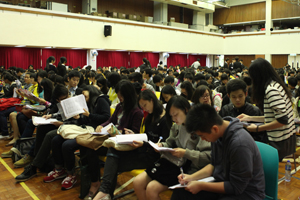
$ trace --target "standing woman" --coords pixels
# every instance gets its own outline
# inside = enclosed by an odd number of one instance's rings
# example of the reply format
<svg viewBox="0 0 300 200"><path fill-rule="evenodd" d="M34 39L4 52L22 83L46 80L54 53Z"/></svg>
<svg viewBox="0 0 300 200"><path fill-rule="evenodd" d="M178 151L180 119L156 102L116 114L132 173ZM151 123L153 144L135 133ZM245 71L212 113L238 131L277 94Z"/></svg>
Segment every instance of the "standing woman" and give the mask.
<svg viewBox="0 0 300 200"><path fill-rule="evenodd" d="M54 66L55 61L55 57L51 56L46 60L46 66L45 70L48 72L52 70L53 71L56 73L57 73L57 69L55 65Z"/></svg>
<svg viewBox="0 0 300 200"><path fill-rule="evenodd" d="M258 57L251 65L249 69L249 73L252 80L252 102L256 104L263 112L265 116L250 116L243 114L237 117L242 121L249 121L264 122L264 125L258 125L252 124L247 127L248 131L253 132L267 131L269 142L269 144L278 150L279 158L281 160L286 156L294 153L296 145L296 134L291 97L291 94L289 90L272 66L267 60Z"/></svg>
<svg viewBox="0 0 300 200"><path fill-rule="evenodd" d="M64 65L68 62L67 61L66 57L62 57L61 56L60 61L57 67L57 74L63 77L67 74L66 66Z"/></svg>

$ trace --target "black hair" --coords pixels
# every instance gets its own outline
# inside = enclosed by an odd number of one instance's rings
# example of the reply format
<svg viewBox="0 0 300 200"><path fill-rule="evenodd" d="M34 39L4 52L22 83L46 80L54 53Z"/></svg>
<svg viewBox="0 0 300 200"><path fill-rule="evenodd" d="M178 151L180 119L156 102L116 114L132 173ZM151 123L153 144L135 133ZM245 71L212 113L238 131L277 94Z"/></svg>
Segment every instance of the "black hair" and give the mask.
<svg viewBox="0 0 300 200"><path fill-rule="evenodd" d="M76 71L77 70L73 70L68 74L68 78L70 79L74 77L82 78L81 77L81 76L80 72ZM78 83L78 85L79 85L79 84Z"/></svg>
<svg viewBox="0 0 300 200"><path fill-rule="evenodd" d="M196 88L197 88L202 85L206 86L210 86L209 85L205 80L201 80L197 83Z"/></svg>
<svg viewBox="0 0 300 200"><path fill-rule="evenodd" d="M158 74L157 76L156 74L153 78L153 82L154 84L159 82L162 81L163 77L162 76Z"/></svg>
<svg viewBox="0 0 300 200"><path fill-rule="evenodd" d="M67 62L67 61L66 57L60 57L60 63L58 64L61 64L65 62Z"/></svg>
<svg viewBox="0 0 300 200"><path fill-rule="evenodd" d="M142 91L139 96L139 101L142 99L147 101L151 101L152 99L153 105L153 112L148 114L145 120L145 124L147 124L156 125L160 119L161 114L162 114L164 109L162 105L158 100L155 94L150 90L146 89L147 90Z"/></svg>
<svg viewBox="0 0 300 200"><path fill-rule="evenodd" d="M53 84L48 78L44 78L41 82L40 84L43 88L44 92L44 98L45 100L50 102L52 97L53 88Z"/></svg>
<svg viewBox="0 0 300 200"><path fill-rule="evenodd" d="M40 70L37 74L37 76L38 76L42 78L47 78L48 77L48 73L44 70Z"/></svg>
<svg viewBox="0 0 300 200"><path fill-rule="evenodd" d="M162 93L163 94L168 94L173 95L171 96L177 95L175 90L171 85L167 85L163 87L161 91L160 99L164 105L164 103L167 103L163 97Z"/></svg>
<svg viewBox="0 0 300 200"><path fill-rule="evenodd" d="M112 88L115 88L118 83L121 79L120 73L119 75L117 72L113 72L111 73L110 73L107 79L110 84Z"/></svg>
<svg viewBox="0 0 300 200"><path fill-rule="evenodd" d="M188 99L186 100L191 100L192 96L194 92L194 89L192 85L189 81L183 81L185 82L181 83L180 87L181 89L185 89L186 90L188 94L186 98Z"/></svg>
<svg viewBox="0 0 300 200"><path fill-rule="evenodd" d="M22 68L17 68L16 71L16 73L22 72L23 73L26 71Z"/></svg>
<svg viewBox="0 0 300 200"><path fill-rule="evenodd" d="M54 85L61 84L65 85L64 84L64 78L63 77L59 75L55 75L55 78Z"/></svg>
<svg viewBox="0 0 300 200"><path fill-rule="evenodd" d="M296 86L298 81L297 80L295 77L292 77L288 78L288 84L292 86L293 87L295 87Z"/></svg>
<svg viewBox="0 0 300 200"><path fill-rule="evenodd" d="M174 82L174 77L170 76L168 76L164 79L164 83L167 84L173 84Z"/></svg>
<svg viewBox="0 0 300 200"><path fill-rule="evenodd" d="M252 102L258 105L258 106L262 111L263 109L264 100L265 96L265 92L266 88L271 81L273 80L277 82L282 86L290 100L291 100L291 94L289 90L282 80L278 75L271 64L266 60L261 58L258 58L250 65L249 70L250 77L252 78Z"/></svg>
<svg viewBox="0 0 300 200"><path fill-rule="evenodd" d="M103 85L102 86L102 88L100 90L105 94L107 94L109 90L107 86L107 80L102 76L97 79L97 84L100 88L99 84Z"/></svg>
<svg viewBox="0 0 300 200"><path fill-rule="evenodd" d="M250 86L252 83L252 79L250 77L246 76L245 78L244 76L242 80L247 84L245 85Z"/></svg>
<svg viewBox="0 0 300 200"><path fill-rule="evenodd" d="M222 74L220 78L222 82L224 80L228 80L228 75L226 74Z"/></svg>
<svg viewBox="0 0 300 200"><path fill-rule="evenodd" d="M187 79L192 80L193 82L194 76L193 78L193 74L188 72L189 73L185 73L184 78Z"/></svg>
<svg viewBox="0 0 300 200"><path fill-rule="evenodd" d="M185 73L183 70L179 75L178 78L182 84L183 80L184 82Z"/></svg>
<svg viewBox="0 0 300 200"><path fill-rule="evenodd" d="M5 73L4 77L3 75L3 80L7 79L8 81L12 82L16 80L16 77L9 73Z"/></svg>
<svg viewBox="0 0 300 200"><path fill-rule="evenodd" d="M143 58L143 62L145 63L146 67L151 68L151 65L148 59L147 61L147 58Z"/></svg>
<svg viewBox="0 0 300 200"><path fill-rule="evenodd" d="M100 90L98 90L95 86L89 85L84 85L86 86L82 87L82 91L88 91L89 93L89 101L87 103L88 109L89 107L89 112L92 113L93 113L94 107L95 109L97 99L101 93Z"/></svg>
<svg viewBox="0 0 300 200"><path fill-rule="evenodd" d="M46 61L46 69L50 68L49 67L49 63L53 61L55 61L55 57L53 56L52 56L48 57L48 59ZM28 68L29 68L29 67L28 66Z"/></svg>
<svg viewBox="0 0 300 200"><path fill-rule="evenodd" d="M30 78L33 78L36 83L37 81L37 74L35 73L30 73Z"/></svg>
<svg viewBox="0 0 300 200"><path fill-rule="evenodd" d="M206 82L211 76L212 78L212 75L210 74L206 74L205 77Z"/></svg>
<svg viewBox="0 0 300 200"><path fill-rule="evenodd" d="M135 82L133 83L132 83L135 89L137 96L139 96L141 92L142 88L142 86L139 82Z"/></svg>
<svg viewBox="0 0 300 200"><path fill-rule="evenodd" d="M205 76L202 74L199 73L195 75L194 80L196 81L201 80L205 80Z"/></svg>
<svg viewBox="0 0 300 200"><path fill-rule="evenodd" d="M64 85L60 84L59 84L55 86L52 94L52 101L50 102L55 103L57 103L57 101L60 97L64 96L68 96L69 91L68 90Z"/></svg>
<svg viewBox="0 0 300 200"><path fill-rule="evenodd" d="M211 106L214 107L214 104L212 96L212 92L210 88L204 85L200 85L202 86L197 87L192 97L191 101L195 104L199 104L200 102L199 100L203 95L206 91L207 89L208 91L210 96Z"/></svg>
<svg viewBox="0 0 300 200"><path fill-rule="evenodd" d="M234 79L232 80L231 80L227 83L226 88L227 86L226 90L227 88L227 94L230 95L230 93L241 89L246 95L247 90L247 86L245 82L242 80L238 79Z"/></svg>
<svg viewBox="0 0 300 200"><path fill-rule="evenodd" d="M229 69L224 69L224 71L229 77L231 74L231 73Z"/></svg>
<svg viewBox="0 0 300 200"><path fill-rule="evenodd" d="M167 125L169 129L172 127L172 122L173 124L172 118L170 114L170 110L172 106L183 111L186 115L190 108L190 104L187 99L181 96L174 95L169 101L167 104L166 111L166 119Z"/></svg>
<svg viewBox="0 0 300 200"><path fill-rule="evenodd" d="M121 74L130 74L129 70L127 69L123 69L122 71L121 69Z"/></svg>
<svg viewBox="0 0 300 200"><path fill-rule="evenodd" d="M150 69L145 69L144 72L150 76L148 77L151 77L153 73L154 72Z"/></svg>
<svg viewBox="0 0 300 200"><path fill-rule="evenodd" d="M139 84L143 85L144 81L141 73L135 72L131 73L133 74L128 75L128 79L131 81L141 83Z"/></svg>
<svg viewBox="0 0 300 200"><path fill-rule="evenodd" d="M133 85L130 81L126 80L120 80L117 84L115 88L115 92L117 93L120 92L120 93L123 97L124 100L122 104L121 104L124 111L124 116L125 116L130 113L130 111L136 107L137 105L137 97L135 89Z"/></svg>
<svg viewBox="0 0 300 200"><path fill-rule="evenodd" d="M211 133L211 128L215 125L222 125L223 123L223 119L219 116L214 108L206 104L198 104L193 106L190 110L187 115L186 122L185 127L186 125L186 130L190 133L192 133L196 131L199 131L203 133Z"/></svg>

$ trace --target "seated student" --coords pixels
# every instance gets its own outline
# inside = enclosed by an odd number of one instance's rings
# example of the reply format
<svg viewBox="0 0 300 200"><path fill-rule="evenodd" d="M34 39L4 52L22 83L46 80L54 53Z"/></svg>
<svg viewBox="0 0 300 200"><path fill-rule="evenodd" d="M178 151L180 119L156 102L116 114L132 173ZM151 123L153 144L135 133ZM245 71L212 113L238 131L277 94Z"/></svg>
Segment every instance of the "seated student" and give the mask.
<svg viewBox="0 0 300 200"><path fill-rule="evenodd" d="M113 72L111 73L110 73L107 79L110 85L109 91L108 91L107 95L108 95L111 102L111 107L115 108L118 103L120 103L120 99L119 101L116 91L115 93L115 88L117 84L121 79L120 73L119 75L117 72Z"/></svg>
<svg viewBox="0 0 300 200"><path fill-rule="evenodd" d="M199 137L195 135L191 135L185 128L186 118L186 114L190 108L190 104L183 96L173 96L168 103L166 111L167 124L170 129L170 134L166 141L167 142L158 143L158 146L173 148L175 151L169 154L183 161L182 167L184 171L190 174L202 168L210 162L210 144ZM177 184L177 176L181 168L174 164L167 159L162 157L144 172L138 175L134 180L134 189L139 200L154 199L160 199L159 194L164 191L170 186Z"/></svg>
<svg viewBox="0 0 300 200"><path fill-rule="evenodd" d="M214 104L213 98L212 96L212 92L209 88L208 86L202 85L198 87L197 87L193 95L191 100L193 103L194 104L207 104L215 108L215 109L218 113L220 110L220 108Z"/></svg>
<svg viewBox="0 0 300 200"><path fill-rule="evenodd" d="M163 76L160 74L158 74L153 77L153 82L156 86L155 91L156 91L160 92L164 86Z"/></svg>
<svg viewBox="0 0 300 200"><path fill-rule="evenodd" d="M105 165L103 177L99 191L98 195L93 199L98 199L107 196L113 197L113 193L115 189L117 178L118 173L129 171L136 169L144 169L150 166L159 159L160 155L159 153L155 152L153 148L146 142L135 142L131 145L138 148L131 151L119 151L112 148L108 148L107 158L105 162ZM160 137L164 138L160 141L164 142L169 135L169 130L166 123L165 111L161 103L157 99L155 95L152 91L148 90L143 90L139 96L139 104L141 108L145 111L149 113L145 119L145 131L144 131L147 135L149 140L155 143L158 142ZM93 197L98 186L99 187L100 183L98 180L97 182L93 182L91 187L89 197ZM126 134L135 134L130 129L126 129Z"/></svg>
<svg viewBox="0 0 300 200"><path fill-rule="evenodd" d="M78 150L81 146L77 144L75 137L74 139L65 139L60 135L56 135L52 140L51 144L52 150L52 154L54 161L55 165L55 169L48 174L48 176L44 177L44 182L51 182L60 179L65 178L62 182L61 190L67 190L72 188L77 181L75 174L75 158L74 151ZM77 90L76 93L80 92L85 96L86 102L89 109L85 111L82 115L78 115L77 126L90 126L95 129L98 125L106 121L110 116L110 103L109 99L107 95L100 95L100 91L93 86L89 85L81 90Z"/></svg>
<svg viewBox="0 0 300 200"><path fill-rule="evenodd" d="M200 200L205 199L216 200L227 199L254 200L262 200L265 196L265 182L262 159L258 148L251 136L247 133L238 119L229 117L221 118L212 107L204 104L200 104L193 107L187 115L186 124L187 130L196 134L203 139L212 143L212 158L211 163L192 175L185 174L177 176L180 184L187 184L186 189L175 189L170 200ZM217 180L213 182L201 182L196 180L208 177L212 176Z"/></svg>
<svg viewBox="0 0 300 200"><path fill-rule="evenodd" d="M149 84L153 86L154 89L156 85L154 84L153 79L152 77L153 73L151 69L145 69L143 73L143 78L145 79L145 83Z"/></svg>
<svg viewBox="0 0 300 200"><path fill-rule="evenodd" d="M130 129L135 133L139 133L142 120L143 116L143 113L137 104L137 95L135 89L133 85L130 81L126 80L122 80L118 82L115 88L117 94L119 99L120 99L120 103L116 107L116 109L111 117L105 122L100 125L96 128L96 132L101 132L102 128L112 122L120 132L124 134L126 133L126 129ZM99 186L100 172L99 155L106 155L107 149L106 147L100 147L96 152L92 149L84 147L80 147L80 151L83 156L88 156L86 161L88 165L90 174L91 176L92 186ZM93 195L95 192L95 188L91 188Z"/></svg>
<svg viewBox="0 0 300 200"><path fill-rule="evenodd" d="M107 85L107 80L102 76L101 76L97 78L97 84L103 94L107 94L109 90L109 89Z"/></svg>
<svg viewBox="0 0 300 200"><path fill-rule="evenodd" d="M25 83L24 79L25 77L25 70L22 68L17 68L16 71L17 79L21 81L20 82L22 83L23 86Z"/></svg>
<svg viewBox="0 0 300 200"><path fill-rule="evenodd" d="M291 77L289 78L288 79L288 88L289 88L292 95L292 98L295 98L296 96L296 88L295 88L297 85L297 79L295 77Z"/></svg>
<svg viewBox="0 0 300 200"><path fill-rule="evenodd" d="M78 87L79 82L82 75L81 76L80 72L74 70L72 71L68 74L68 83L67 87L69 91L70 95L70 97L73 97L75 94L76 90Z"/></svg>
<svg viewBox="0 0 300 200"><path fill-rule="evenodd" d="M195 84L194 81L194 77L193 73L189 72L191 71L186 71L186 74L185 72L183 80L185 81L189 81L193 86L194 88Z"/></svg>
<svg viewBox="0 0 300 200"><path fill-rule="evenodd" d="M184 81L184 82L180 84L181 92L181 96L185 97L186 99L190 101L194 92L194 89L191 83L192 82L186 81Z"/></svg>
<svg viewBox="0 0 300 200"><path fill-rule="evenodd" d="M235 79L228 82L227 87L228 96L230 99L231 103L228 104L223 107L219 113L221 117L231 116L232 117L236 117L243 113L252 116L261 116L263 115L261 111L260 111L258 107L254 106L246 101L247 93L247 87L246 83L242 80L238 79ZM249 132L251 136L252 136L254 140L262 142L267 143L268 141L267 135L265 131L261 131L263 132Z"/></svg>
<svg viewBox="0 0 300 200"><path fill-rule="evenodd" d="M161 92L160 99L162 103L164 106L165 108L166 106L166 105L171 98L175 95L177 95L175 89L170 85L166 85L162 90Z"/></svg>
<svg viewBox="0 0 300 200"><path fill-rule="evenodd" d="M209 86L207 86L211 89L214 89L215 87L213 84L213 78L211 74L206 74L205 77L205 79Z"/></svg>
<svg viewBox="0 0 300 200"><path fill-rule="evenodd" d="M164 84L167 85L171 85L175 90L177 95L180 95L181 94L180 90L176 87L175 88L174 77L170 76L167 76L164 80Z"/></svg>
<svg viewBox="0 0 300 200"><path fill-rule="evenodd" d="M145 83L143 79L142 74L137 72L134 72L128 76L128 78L132 83L137 82L141 85L143 89L148 89L152 91L152 92L156 92L155 91L152 85Z"/></svg>

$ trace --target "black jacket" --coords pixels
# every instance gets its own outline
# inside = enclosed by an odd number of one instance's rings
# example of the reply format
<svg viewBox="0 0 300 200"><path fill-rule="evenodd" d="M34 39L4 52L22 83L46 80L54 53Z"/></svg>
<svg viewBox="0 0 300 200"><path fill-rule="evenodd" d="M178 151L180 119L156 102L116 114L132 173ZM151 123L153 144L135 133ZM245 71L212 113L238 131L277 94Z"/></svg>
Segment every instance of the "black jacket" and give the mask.
<svg viewBox="0 0 300 200"><path fill-rule="evenodd" d="M236 117L239 115L244 113L245 114L251 116L262 116L262 114L258 107L254 106L251 104L247 102L246 102L244 106L242 108L238 109L231 103L228 104L223 106L219 113L220 116L223 117L227 116ZM268 142L268 139L266 131L255 133L257 132L249 132L255 141L258 141L266 143Z"/></svg>

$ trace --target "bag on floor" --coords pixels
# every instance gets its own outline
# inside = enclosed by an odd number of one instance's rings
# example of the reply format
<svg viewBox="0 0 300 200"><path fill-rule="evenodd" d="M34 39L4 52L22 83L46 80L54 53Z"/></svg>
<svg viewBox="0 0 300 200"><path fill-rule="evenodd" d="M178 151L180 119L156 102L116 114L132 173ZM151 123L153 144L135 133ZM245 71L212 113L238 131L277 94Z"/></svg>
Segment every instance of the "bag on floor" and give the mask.
<svg viewBox="0 0 300 200"><path fill-rule="evenodd" d="M34 142L36 138L34 137L30 137L28 138L21 138L16 141L13 148L11 148L11 151L13 151L13 153L12 157L13 163L19 160L25 156L30 150L32 145Z"/></svg>

